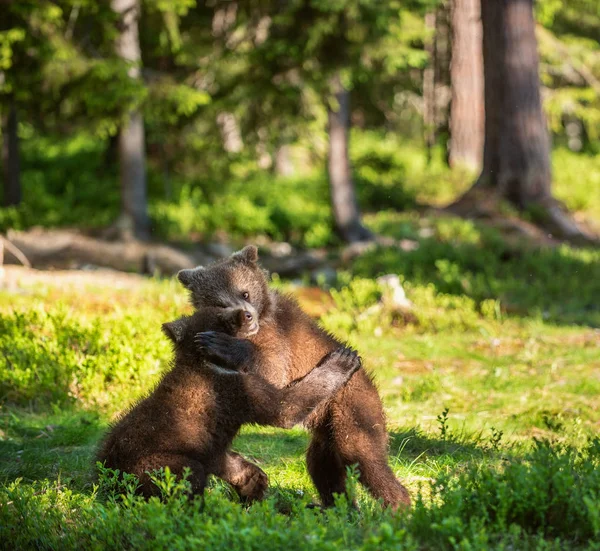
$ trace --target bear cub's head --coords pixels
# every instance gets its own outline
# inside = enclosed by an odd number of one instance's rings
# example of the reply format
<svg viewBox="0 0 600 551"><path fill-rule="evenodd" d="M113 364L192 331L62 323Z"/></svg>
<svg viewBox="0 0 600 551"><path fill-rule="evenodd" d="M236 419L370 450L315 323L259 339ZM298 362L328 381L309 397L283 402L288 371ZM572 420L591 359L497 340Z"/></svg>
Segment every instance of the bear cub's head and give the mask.
<svg viewBox="0 0 600 551"><path fill-rule="evenodd" d="M258 264L258 252L256 246L248 246L229 257L205 267L201 266L191 269L185 269L180 271L177 276L180 282L188 289L193 306L199 310L206 308L228 308L241 309L249 312L257 322L267 313L271 305L268 286L267 274ZM257 324L256 332L260 329Z"/></svg>

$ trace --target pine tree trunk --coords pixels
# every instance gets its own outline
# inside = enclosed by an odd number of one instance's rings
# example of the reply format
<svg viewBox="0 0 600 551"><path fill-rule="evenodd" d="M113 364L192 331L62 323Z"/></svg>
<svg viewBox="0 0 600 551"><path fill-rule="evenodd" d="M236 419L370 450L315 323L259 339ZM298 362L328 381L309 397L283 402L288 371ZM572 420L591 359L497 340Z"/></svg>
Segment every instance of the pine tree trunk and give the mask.
<svg viewBox="0 0 600 551"><path fill-rule="evenodd" d="M476 183L450 210L463 214L483 213L498 198L506 199L520 209L527 209L536 214L539 224L547 231L559 237L581 243L588 243L595 240L583 232L551 195L550 140L541 102L538 69L539 65L532 0L481 0L483 37L485 125L483 169Z"/></svg>
<svg viewBox="0 0 600 551"><path fill-rule="evenodd" d="M491 3L483 0L482 5L486 127L485 131L484 164L480 179L483 184L497 189L500 194L521 208L526 208L532 204L546 201L551 195L550 141L541 103L538 70L538 58L532 0L497 0Z"/></svg>
<svg viewBox="0 0 600 551"><path fill-rule="evenodd" d="M294 166L292 160L291 153L291 149L290 145L286 144L282 144L277 148L275 156L275 172L277 176L284 177L289 177L294 175Z"/></svg>
<svg viewBox="0 0 600 551"><path fill-rule="evenodd" d="M329 154L328 167L332 207L336 231L343 240L350 243L372 239L372 233L364 227L361 222L354 184L352 178L349 159L348 140L350 121L350 104L348 91L337 85L335 96L337 103L337 110L328 109L329 135Z"/></svg>
<svg viewBox="0 0 600 551"><path fill-rule="evenodd" d="M11 98L10 102L4 123L3 134L2 160L4 176L3 197L3 202L4 206L12 206L17 205L21 202L22 196L20 181L20 157L19 148L17 111L15 101Z"/></svg>
<svg viewBox="0 0 600 551"><path fill-rule="evenodd" d="M119 132L118 143L122 211L120 225L125 232L130 231L139 239L148 239L150 234L150 225L147 210L147 190L146 179L144 123L140 110L133 110L127 114L127 118ZM112 0L112 8L120 17L119 29L120 33L117 39L116 48L118 55L130 64L129 73L130 78L137 79L141 78L141 55L138 32L138 21L140 13L140 7L139 0Z"/></svg>
<svg viewBox="0 0 600 551"><path fill-rule="evenodd" d="M436 140L436 107L435 84L435 41L436 11L430 11L425 16L425 25L428 35L424 45L425 50L429 57L428 63L423 72L423 109L424 139L427 152L427 156L428 162L431 161L432 150Z"/></svg>
<svg viewBox="0 0 600 551"><path fill-rule="evenodd" d="M483 153L484 119L484 96L481 17L480 12L480 0L452 0L452 42L451 83L452 95L450 113L450 134L449 163L451 167L464 166L473 170L481 170Z"/></svg>

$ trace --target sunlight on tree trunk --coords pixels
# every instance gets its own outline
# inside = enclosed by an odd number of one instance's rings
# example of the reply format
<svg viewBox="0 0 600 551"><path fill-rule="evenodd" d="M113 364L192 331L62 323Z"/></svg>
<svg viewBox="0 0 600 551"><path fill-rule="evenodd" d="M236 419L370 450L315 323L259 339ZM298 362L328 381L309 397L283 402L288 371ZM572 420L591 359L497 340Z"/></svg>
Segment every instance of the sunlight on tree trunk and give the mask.
<svg viewBox="0 0 600 551"><path fill-rule="evenodd" d="M543 228L559 237L581 242L590 240L552 197L551 190L550 140L541 102L538 69L538 58L532 0L496 0L492 2L482 0L483 44L485 95L485 129L483 169L476 183L450 210L463 214L473 214L499 198L506 199L518 208L532 213Z"/></svg>
<svg viewBox="0 0 600 551"><path fill-rule="evenodd" d="M335 111L330 105L328 110L329 132L329 158L328 167L333 215L337 232L343 240L349 243L368 240L373 237L370 231L362 225L353 181L351 173L348 146L348 138L350 122L350 101L349 92L341 87L338 80L336 84L335 96L337 103Z"/></svg>
<svg viewBox="0 0 600 551"><path fill-rule="evenodd" d="M452 0L452 42L451 83L452 95L450 111L450 132L449 163L452 167L463 166L473 170L480 170L482 166L484 126L482 32L479 0Z"/></svg>
<svg viewBox="0 0 600 551"><path fill-rule="evenodd" d="M127 118L119 132L118 145L120 172L122 213L119 225L122 233L132 232L138 239L148 239L150 235L150 224L147 212L147 201L145 153L144 121L140 111L136 109L128 114ZM112 8L120 17L120 33L116 42L116 50L118 55L130 64L128 72L131 79L141 79L141 55L138 32L138 21L140 13L139 0L112 0Z"/></svg>
<svg viewBox="0 0 600 551"><path fill-rule="evenodd" d="M289 177L294 175L294 165L292 160L291 147L289 144L282 144L277 148L275 156L275 173L281 177Z"/></svg>
<svg viewBox="0 0 600 551"><path fill-rule="evenodd" d="M22 196L20 180L20 160L17 111L15 101L11 98L3 126L3 137L2 160L4 175L4 179L3 200L4 206L9 206L18 205L21 201Z"/></svg>

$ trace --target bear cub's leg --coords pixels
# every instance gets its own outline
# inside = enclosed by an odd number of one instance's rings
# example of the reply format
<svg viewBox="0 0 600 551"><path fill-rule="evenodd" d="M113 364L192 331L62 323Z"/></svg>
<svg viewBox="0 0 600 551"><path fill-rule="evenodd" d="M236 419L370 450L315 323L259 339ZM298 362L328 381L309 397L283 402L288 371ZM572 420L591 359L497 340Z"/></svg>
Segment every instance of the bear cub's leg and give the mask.
<svg viewBox="0 0 600 551"><path fill-rule="evenodd" d="M185 468L188 467L191 471L190 475L188 479L191 485L192 495L202 494L205 488L207 482L207 478L203 464L184 455L161 452L157 452L140 458L130 472L138 476L140 483L140 493L147 498L160 495L160 490L152 481L148 473L162 468L169 467L170 471L178 477L182 477Z"/></svg>

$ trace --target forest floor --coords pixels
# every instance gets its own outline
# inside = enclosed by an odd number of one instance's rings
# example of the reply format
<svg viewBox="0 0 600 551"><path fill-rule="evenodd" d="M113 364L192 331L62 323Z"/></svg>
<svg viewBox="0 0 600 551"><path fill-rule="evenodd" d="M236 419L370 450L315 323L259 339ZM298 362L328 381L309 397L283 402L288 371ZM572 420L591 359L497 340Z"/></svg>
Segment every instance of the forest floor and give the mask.
<svg viewBox="0 0 600 551"><path fill-rule="evenodd" d="M186 501L183 487L167 480L165 502L144 502L128 494L114 494L109 476L94 480L93 453L99 439L116 415L152 387L169 364L170 348L159 325L189 311L186 294L174 279L158 279L107 271L39 271L6 266L0 297L0 549L282 549L578 549L600 549L600 276L600 253L563 247L537 248L507 242L500 236L471 222L384 213L367 220L379 233L417 242L415 251L400 253L396 248L379 247L356 258L331 287L308 288L275 280L274 284L296 293L305 308L320 315L320 323L357 347L380 389L388 417L391 466L413 495L413 508L403 515L382 510L351 477L348 490L357 497L358 510L343 501L325 514L305 506L319 499L305 469L304 454L310 436L301 428L286 431L248 425L236 440L233 448L258 463L270 476L268 500L248 507L238 503L226 485L213 480L205 501ZM401 274L404 288L414 306L410 313L396 311L375 276L385 273Z"/></svg>

